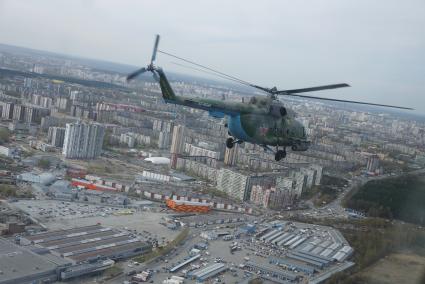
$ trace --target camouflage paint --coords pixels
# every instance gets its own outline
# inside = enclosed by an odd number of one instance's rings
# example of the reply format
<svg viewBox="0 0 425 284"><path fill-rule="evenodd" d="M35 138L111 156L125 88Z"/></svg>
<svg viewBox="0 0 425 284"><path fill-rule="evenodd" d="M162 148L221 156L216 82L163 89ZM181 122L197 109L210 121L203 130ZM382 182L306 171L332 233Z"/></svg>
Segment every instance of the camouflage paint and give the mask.
<svg viewBox="0 0 425 284"><path fill-rule="evenodd" d="M163 97L166 103L176 104L207 111L217 117L224 115L228 115L228 120L229 132L236 138L248 142L260 145L279 146L290 146L295 144L308 142L304 128L300 122L295 119L294 111L287 109L288 114L283 117L279 115L272 114L270 110L272 103L277 104L270 97L260 96L252 97L249 103L232 102L228 102L217 100L176 96L169 83L164 72L159 68L155 70L159 76L159 83ZM279 105L283 107L283 103Z"/></svg>

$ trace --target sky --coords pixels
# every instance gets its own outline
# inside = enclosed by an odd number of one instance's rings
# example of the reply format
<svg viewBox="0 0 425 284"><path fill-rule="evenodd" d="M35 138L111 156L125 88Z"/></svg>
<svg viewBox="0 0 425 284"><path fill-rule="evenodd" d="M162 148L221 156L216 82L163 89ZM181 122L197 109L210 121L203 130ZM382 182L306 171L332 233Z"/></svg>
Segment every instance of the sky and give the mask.
<svg viewBox="0 0 425 284"><path fill-rule="evenodd" d="M155 33L161 35L160 49L170 52L263 86L290 89L337 83L348 83L353 87L313 93L317 96L356 100L413 107L420 113L425 114L425 0L299 0L295 1L283 0L232 0L145 1L141 0L0 0L0 43L9 44L72 55L140 66L146 65L150 57ZM172 59L159 54L157 64L166 70L185 71L172 63Z"/></svg>

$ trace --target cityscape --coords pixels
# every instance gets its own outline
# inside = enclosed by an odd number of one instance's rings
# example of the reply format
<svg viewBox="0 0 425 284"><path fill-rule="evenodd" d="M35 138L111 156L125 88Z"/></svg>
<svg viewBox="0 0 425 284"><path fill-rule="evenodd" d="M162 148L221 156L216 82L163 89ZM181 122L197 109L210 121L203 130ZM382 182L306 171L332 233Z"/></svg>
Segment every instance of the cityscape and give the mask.
<svg viewBox="0 0 425 284"><path fill-rule="evenodd" d="M264 145L240 141L229 146L225 140L232 136L227 118L213 115L208 111L165 102L160 84L147 74L128 82L127 77L133 66L87 59L0 43L0 284L29 283L160 283L169 284L192 283L401 283L423 283L425 262L425 191L425 117L419 114L377 107L323 101L300 97L277 97L278 101L294 112L311 144L306 152L289 148L281 161ZM248 103L252 97L266 95L257 90L222 80L169 72L168 77L175 93L186 97L217 100L223 103Z"/></svg>

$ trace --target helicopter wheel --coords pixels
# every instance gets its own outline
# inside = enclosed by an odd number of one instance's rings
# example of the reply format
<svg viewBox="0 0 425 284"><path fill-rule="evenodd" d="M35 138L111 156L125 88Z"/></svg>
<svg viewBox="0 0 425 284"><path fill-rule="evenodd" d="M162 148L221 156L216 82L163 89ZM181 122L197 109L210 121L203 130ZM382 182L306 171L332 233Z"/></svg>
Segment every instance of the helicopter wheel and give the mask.
<svg viewBox="0 0 425 284"><path fill-rule="evenodd" d="M228 137L230 138L227 138L226 143L226 147L230 149L233 148L235 142L233 138L232 137Z"/></svg>
<svg viewBox="0 0 425 284"><path fill-rule="evenodd" d="M276 161L280 161L280 160L285 158L286 156L286 151L284 150L278 150L275 155L275 159Z"/></svg>

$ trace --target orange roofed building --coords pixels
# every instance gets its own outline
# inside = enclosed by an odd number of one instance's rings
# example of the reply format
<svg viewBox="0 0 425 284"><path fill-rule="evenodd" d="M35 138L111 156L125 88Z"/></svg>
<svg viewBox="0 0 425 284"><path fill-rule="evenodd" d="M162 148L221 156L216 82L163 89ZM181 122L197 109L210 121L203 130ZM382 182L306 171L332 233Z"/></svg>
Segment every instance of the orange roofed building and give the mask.
<svg viewBox="0 0 425 284"><path fill-rule="evenodd" d="M188 212L205 213L209 212L211 209L211 205L208 203L189 201L183 200L167 199L166 201L166 205L170 208L176 211L181 212Z"/></svg>

